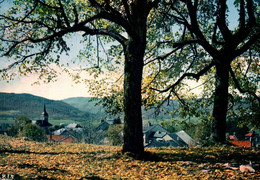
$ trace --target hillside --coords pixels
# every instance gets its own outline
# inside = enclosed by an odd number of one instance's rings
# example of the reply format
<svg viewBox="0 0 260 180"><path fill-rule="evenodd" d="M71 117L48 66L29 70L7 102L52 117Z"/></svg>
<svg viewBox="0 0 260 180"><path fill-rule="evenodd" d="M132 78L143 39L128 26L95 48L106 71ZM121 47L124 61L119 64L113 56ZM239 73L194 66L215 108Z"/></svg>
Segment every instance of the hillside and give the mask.
<svg viewBox="0 0 260 180"><path fill-rule="evenodd" d="M135 159L128 155L121 153L121 147L111 146L102 146L86 144L71 144L61 143L57 144L32 142L24 139L17 139L2 135L0 135L0 174L7 174L15 179L97 179L95 180L107 179L185 179L260 179L259 165L260 161L260 149L234 147L230 146L218 146L185 148L146 148L144 156L137 159ZM249 162L252 163L252 169L248 164Z"/></svg>
<svg viewBox="0 0 260 180"><path fill-rule="evenodd" d="M107 115L104 108L103 107L98 105L96 107L96 102L97 104L98 100L90 101L91 98L89 97L71 97L73 98L69 98L62 100L62 101L67 103L76 108L84 112L86 112L94 115L101 118L103 117L103 118ZM173 110L178 107L178 101L175 101L171 100L169 104L170 105L164 105L161 107L165 110L159 114L155 115L155 109L153 109L145 110L143 106L142 110L142 115L144 120L149 119L168 119L169 117L169 112Z"/></svg>
<svg viewBox="0 0 260 180"><path fill-rule="evenodd" d="M83 112L76 108L62 101L57 101L48 99L41 97L36 96L29 94L24 94L4 93L0 93L0 119L3 119L14 118L18 115L22 114L27 116L28 117L33 120L40 119L44 104L46 105L47 112L48 112L50 120L55 119L55 120L62 119L82 120L90 116L90 114L85 112Z"/></svg>
<svg viewBox="0 0 260 180"><path fill-rule="evenodd" d="M95 115L101 115L105 116L106 114L104 108L101 106L96 106L97 100L93 101L89 101L92 99L89 97L71 97L73 98L69 98L62 100L62 101L80 110L81 111L89 113Z"/></svg>

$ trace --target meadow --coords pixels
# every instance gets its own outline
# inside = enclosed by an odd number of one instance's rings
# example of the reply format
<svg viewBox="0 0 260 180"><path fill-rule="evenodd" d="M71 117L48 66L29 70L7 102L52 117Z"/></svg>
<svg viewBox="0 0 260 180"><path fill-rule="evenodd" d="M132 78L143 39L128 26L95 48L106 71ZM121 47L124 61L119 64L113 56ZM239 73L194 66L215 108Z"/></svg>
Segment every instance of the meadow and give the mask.
<svg viewBox="0 0 260 180"><path fill-rule="evenodd" d="M260 150L253 148L241 148L224 145L216 146L209 146L205 147L199 146L191 148L147 148L143 157L137 159L128 154L121 154L121 147L113 146L102 146L86 144L44 143L29 141L24 138L16 138L0 135L0 180L2 176L18 179L143 179L236 179L260 179L260 170L259 166L260 160ZM243 172L239 171L239 166L247 164L251 162L255 172L251 172L247 169Z"/></svg>

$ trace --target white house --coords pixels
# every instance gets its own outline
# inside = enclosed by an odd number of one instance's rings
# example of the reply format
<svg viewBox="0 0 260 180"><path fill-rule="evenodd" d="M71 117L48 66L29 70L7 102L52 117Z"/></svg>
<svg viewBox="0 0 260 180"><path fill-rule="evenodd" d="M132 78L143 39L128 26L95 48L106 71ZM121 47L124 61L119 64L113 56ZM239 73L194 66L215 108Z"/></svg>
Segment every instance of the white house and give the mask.
<svg viewBox="0 0 260 180"><path fill-rule="evenodd" d="M192 139L186 132L182 130L174 133L168 133L166 129L157 124L152 125L150 122L149 124L143 127L144 141L144 147L159 147L164 146L183 147L187 147L194 146L195 144L195 140Z"/></svg>

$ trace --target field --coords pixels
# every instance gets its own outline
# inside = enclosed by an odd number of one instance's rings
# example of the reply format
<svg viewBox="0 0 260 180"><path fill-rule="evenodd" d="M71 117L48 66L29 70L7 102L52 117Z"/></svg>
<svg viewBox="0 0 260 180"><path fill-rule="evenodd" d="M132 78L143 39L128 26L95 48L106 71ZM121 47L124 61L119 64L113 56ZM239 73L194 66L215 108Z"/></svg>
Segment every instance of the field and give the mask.
<svg viewBox="0 0 260 180"><path fill-rule="evenodd" d="M228 146L195 147L193 148L152 148L146 149L145 156L138 160L120 152L121 147L91 145L85 144L57 144L32 142L22 138L13 138L0 135L0 180L2 176L20 179L260 179L259 165L260 161L260 150L258 149L232 147ZM239 169L239 165L244 165L249 163L250 160L255 172L250 172L246 169L243 173Z"/></svg>

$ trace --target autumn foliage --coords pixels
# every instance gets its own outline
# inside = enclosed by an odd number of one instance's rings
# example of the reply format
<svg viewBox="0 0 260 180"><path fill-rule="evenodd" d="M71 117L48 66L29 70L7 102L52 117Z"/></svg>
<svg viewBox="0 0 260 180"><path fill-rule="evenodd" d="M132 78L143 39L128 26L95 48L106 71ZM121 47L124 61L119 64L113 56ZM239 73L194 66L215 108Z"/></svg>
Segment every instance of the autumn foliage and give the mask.
<svg viewBox="0 0 260 180"><path fill-rule="evenodd" d="M30 178L45 179L260 179L259 167L260 159L260 149L244 148L225 146L197 147L191 148L148 148L145 152L145 156L139 159L134 159L128 154L121 154L121 147L111 146L102 146L85 144L41 143L19 138L13 138L0 135L0 175L5 174L11 174L26 179ZM250 172L246 170L242 173L238 168L234 168L251 162L256 172Z"/></svg>

